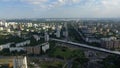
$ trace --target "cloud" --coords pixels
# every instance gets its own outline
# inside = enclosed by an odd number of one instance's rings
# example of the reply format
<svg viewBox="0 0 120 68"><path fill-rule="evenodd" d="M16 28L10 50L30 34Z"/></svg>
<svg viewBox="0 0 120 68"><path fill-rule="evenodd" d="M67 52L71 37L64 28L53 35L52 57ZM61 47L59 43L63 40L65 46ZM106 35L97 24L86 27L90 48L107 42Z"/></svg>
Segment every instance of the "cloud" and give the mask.
<svg viewBox="0 0 120 68"><path fill-rule="evenodd" d="M47 6L50 7L63 6L69 5L73 5L78 4L79 6L84 5L82 6L87 6L88 5L89 6L94 5L99 6L112 7L116 7L117 6L118 7L120 3L120 0L0 0L0 2L12 2L17 1L15 2L19 1L17 2L22 2L34 5L43 5L47 7Z"/></svg>
<svg viewBox="0 0 120 68"><path fill-rule="evenodd" d="M36 16L40 17L38 16L53 17L120 17L120 0L0 0L0 8L2 9L1 11L2 13L0 15L3 15L0 17L4 16L8 16L4 14L10 13L9 12L10 10L14 10L14 12L10 12L13 14L8 15L12 17L13 16L19 17L19 16L21 17L28 16L26 15L27 13L29 18L31 16L37 17ZM15 13L16 11L16 15ZM24 7L25 6L27 7Z"/></svg>
<svg viewBox="0 0 120 68"><path fill-rule="evenodd" d="M118 7L120 6L120 0L102 0L101 3L104 7L115 7L113 8Z"/></svg>
<svg viewBox="0 0 120 68"><path fill-rule="evenodd" d="M63 7L61 8L68 7L74 7L79 6L79 8L96 8L94 9L99 8L103 10L104 10L108 9L106 10L113 8L120 8L119 5L120 7L120 0L0 0L0 2L7 2L7 3L11 2L9 3L16 2L14 3L19 2L23 4L24 2L24 5L32 6L32 8L37 9L39 10L40 8L45 9L49 9Z"/></svg>
<svg viewBox="0 0 120 68"><path fill-rule="evenodd" d="M34 5L45 8L51 8L58 7L62 6L75 4L80 2L80 0L21 0L19 1L23 2Z"/></svg>
<svg viewBox="0 0 120 68"><path fill-rule="evenodd" d="M116 7L120 6L119 3L120 5L120 0L0 0L1 3L1 1L6 2L14 2L14 1L18 2L16 1L21 2L33 5L38 6L41 8L51 8L65 6L69 5L70 6L79 5L77 6L88 7L95 6L108 7Z"/></svg>
<svg viewBox="0 0 120 68"><path fill-rule="evenodd" d="M36 5L44 3L48 1L49 0L22 0L20 1L25 2Z"/></svg>

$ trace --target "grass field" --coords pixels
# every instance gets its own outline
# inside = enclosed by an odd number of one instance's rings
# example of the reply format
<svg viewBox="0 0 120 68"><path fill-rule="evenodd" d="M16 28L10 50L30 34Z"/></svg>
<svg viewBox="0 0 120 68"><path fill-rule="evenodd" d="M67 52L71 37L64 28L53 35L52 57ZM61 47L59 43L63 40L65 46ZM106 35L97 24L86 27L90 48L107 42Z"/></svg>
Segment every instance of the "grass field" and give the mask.
<svg viewBox="0 0 120 68"><path fill-rule="evenodd" d="M49 53L50 56L64 59L70 59L76 57L84 57L84 55L83 51L82 51L79 49L71 49L67 47L63 47L57 46L56 48L52 49Z"/></svg>
<svg viewBox="0 0 120 68"><path fill-rule="evenodd" d="M62 68L64 64L64 62L56 61L52 62L42 62L40 65L41 68Z"/></svg>

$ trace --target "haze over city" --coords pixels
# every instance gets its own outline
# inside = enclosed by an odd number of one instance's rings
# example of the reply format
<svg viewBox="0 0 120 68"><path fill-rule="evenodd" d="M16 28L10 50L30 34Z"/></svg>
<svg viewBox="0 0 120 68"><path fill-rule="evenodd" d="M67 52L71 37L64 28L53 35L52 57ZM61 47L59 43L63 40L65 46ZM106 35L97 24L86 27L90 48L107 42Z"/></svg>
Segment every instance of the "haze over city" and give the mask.
<svg viewBox="0 0 120 68"><path fill-rule="evenodd" d="M120 6L119 8L120 4L119 5L120 1L120 0L0 0L0 18L2 19L6 18L10 19L15 18L119 18L120 16Z"/></svg>
<svg viewBox="0 0 120 68"><path fill-rule="evenodd" d="M0 68L120 68L120 6L120 0L0 0Z"/></svg>

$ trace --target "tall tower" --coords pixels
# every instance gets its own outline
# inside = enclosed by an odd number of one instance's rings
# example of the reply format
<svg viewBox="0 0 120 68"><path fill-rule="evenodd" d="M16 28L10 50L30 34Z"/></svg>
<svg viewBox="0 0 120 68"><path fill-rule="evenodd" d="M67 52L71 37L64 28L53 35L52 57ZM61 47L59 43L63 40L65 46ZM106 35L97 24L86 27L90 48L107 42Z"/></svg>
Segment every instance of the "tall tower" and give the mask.
<svg viewBox="0 0 120 68"><path fill-rule="evenodd" d="M45 32L44 36L45 42L48 42L49 40L49 36L47 32Z"/></svg>
<svg viewBox="0 0 120 68"><path fill-rule="evenodd" d="M13 68L28 68L27 65L27 57L26 56L24 57L16 56L18 57L15 57L13 61L14 65Z"/></svg>
<svg viewBox="0 0 120 68"><path fill-rule="evenodd" d="M64 23L65 31L65 40L68 40L68 31L67 22Z"/></svg>
<svg viewBox="0 0 120 68"><path fill-rule="evenodd" d="M58 25L56 25L56 37L59 38L60 38L60 29Z"/></svg>

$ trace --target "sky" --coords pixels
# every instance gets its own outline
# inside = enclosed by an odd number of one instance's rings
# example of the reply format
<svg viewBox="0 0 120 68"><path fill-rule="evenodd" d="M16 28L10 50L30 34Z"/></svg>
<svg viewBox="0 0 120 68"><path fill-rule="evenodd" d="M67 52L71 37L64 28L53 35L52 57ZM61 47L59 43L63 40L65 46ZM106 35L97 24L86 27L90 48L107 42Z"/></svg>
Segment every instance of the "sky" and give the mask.
<svg viewBox="0 0 120 68"><path fill-rule="evenodd" d="M9 19L16 18L120 18L120 0L0 0L0 19L5 18L11 18Z"/></svg>

